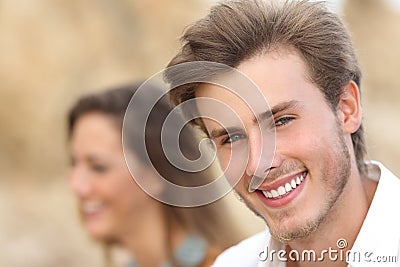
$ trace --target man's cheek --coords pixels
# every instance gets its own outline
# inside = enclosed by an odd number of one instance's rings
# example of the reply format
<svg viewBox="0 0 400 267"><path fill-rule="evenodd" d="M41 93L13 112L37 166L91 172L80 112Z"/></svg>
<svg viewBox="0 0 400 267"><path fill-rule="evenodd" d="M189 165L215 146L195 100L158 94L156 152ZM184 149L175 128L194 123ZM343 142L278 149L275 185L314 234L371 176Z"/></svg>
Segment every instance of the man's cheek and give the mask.
<svg viewBox="0 0 400 267"><path fill-rule="evenodd" d="M231 159L231 154L229 150L229 152L219 151L217 153L217 157L218 159L222 170L225 171L228 167L229 163Z"/></svg>
<svg viewBox="0 0 400 267"><path fill-rule="evenodd" d="M220 163L221 168L224 174L231 186L234 186L239 183L239 182L244 175L245 174L246 164L246 157L235 156L234 154L232 157L232 153L228 152L229 153L219 154L218 158Z"/></svg>

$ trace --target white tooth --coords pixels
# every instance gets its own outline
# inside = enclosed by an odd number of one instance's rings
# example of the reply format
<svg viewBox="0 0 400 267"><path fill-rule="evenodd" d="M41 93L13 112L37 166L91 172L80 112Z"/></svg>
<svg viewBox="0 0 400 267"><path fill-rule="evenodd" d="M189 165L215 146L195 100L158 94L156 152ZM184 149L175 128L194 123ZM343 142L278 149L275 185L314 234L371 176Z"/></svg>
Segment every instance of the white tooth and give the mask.
<svg viewBox="0 0 400 267"><path fill-rule="evenodd" d="M303 175L304 175L303 173L300 177L300 180L303 181L304 179Z"/></svg>
<svg viewBox="0 0 400 267"><path fill-rule="evenodd" d="M272 194L268 191L266 192L268 197L271 198L272 198Z"/></svg>
<svg viewBox="0 0 400 267"><path fill-rule="evenodd" d="M268 192L267 191L263 191L261 192L265 195L264 196L268 198L269 196L268 197Z"/></svg>
<svg viewBox="0 0 400 267"><path fill-rule="evenodd" d="M299 177L297 177L296 180L297 185L299 185L301 182Z"/></svg>
<svg viewBox="0 0 400 267"><path fill-rule="evenodd" d="M84 211L89 212L93 212L101 208L102 204L103 203L95 201L93 202L87 202L83 203L82 207Z"/></svg>
<svg viewBox="0 0 400 267"><path fill-rule="evenodd" d="M288 183L286 183L285 186L285 190L288 192L290 192L292 189L291 185Z"/></svg>
<svg viewBox="0 0 400 267"><path fill-rule="evenodd" d="M279 196L280 195L282 196L286 194L286 191L284 187L282 186L281 185L278 189Z"/></svg>
<svg viewBox="0 0 400 267"><path fill-rule="evenodd" d="M272 197L275 198L279 196L278 192L275 190L271 190Z"/></svg>
<svg viewBox="0 0 400 267"><path fill-rule="evenodd" d="M297 186L296 183L294 179L292 179L291 182L291 186L294 190Z"/></svg>

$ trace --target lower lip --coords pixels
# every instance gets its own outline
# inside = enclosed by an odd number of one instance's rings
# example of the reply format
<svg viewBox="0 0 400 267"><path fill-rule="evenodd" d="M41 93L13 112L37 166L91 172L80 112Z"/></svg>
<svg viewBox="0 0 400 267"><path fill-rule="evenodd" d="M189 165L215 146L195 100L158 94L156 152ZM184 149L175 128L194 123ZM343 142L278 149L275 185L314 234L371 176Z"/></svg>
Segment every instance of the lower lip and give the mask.
<svg viewBox="0 0 400 267"><path fill-rule="evenodd" d="M265 205L273 208L277 208L282 207L288 204L300 194L303 189L308 177L308 172L307 175L304 179L300 185L299 185L293 190L286 195L280 198L276 199L268 198L260 191L256 191L256 193L261 200Z"/></svg>
<svg viewBox="0 0 400 267"><path fill-rule="evenodd" d="M89 212L82 211L82 214L84 218L89 219L93 219L97 217L101 214L101 209L95 211Z"/></svg>

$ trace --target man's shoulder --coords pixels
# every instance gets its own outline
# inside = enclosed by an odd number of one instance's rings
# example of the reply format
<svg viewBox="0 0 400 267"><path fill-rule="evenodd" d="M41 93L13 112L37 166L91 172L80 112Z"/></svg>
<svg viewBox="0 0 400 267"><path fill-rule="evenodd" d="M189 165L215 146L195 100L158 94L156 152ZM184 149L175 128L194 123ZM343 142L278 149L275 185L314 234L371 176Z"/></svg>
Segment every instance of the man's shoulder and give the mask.
<svg viewBox="0 0 400 267"><path fill-rule="evenodd" d="M229 248L222 253L216 260L212 267L223 267L227 266L234 267L253 266L257 266L259 260L258 256L263 250L266 243L270 240L270 235L268 231L263 231L248 238L242 241L236 245Z"/></svg>

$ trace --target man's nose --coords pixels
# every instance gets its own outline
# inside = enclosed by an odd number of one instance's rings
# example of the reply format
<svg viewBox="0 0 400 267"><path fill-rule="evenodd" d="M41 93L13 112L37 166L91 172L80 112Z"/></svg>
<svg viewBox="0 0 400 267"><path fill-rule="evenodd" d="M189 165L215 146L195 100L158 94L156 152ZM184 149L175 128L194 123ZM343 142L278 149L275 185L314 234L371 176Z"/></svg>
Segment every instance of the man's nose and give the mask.
<svg viewBox="0 0 400 267"><path fill-rule="evenodd" d="M268 172L270 168L274 158L275 146L275 140L272 140L273 136L266 136L259 134L255 134L249 138L248 149L248 163L246 167L246 175L251 176L265 177Z"/></svg>
<svg viewBox="0 0 400 267"><path fill-rule="evenodd" d="M282 157L276 153L275 138L271 135L259 135L249 139L249 152L248 163L246 169L246 174L252 178L249 185L249 191L252 192L256 189L263 183L269 172L273 168L279 167L282 161Z"/></svg>

